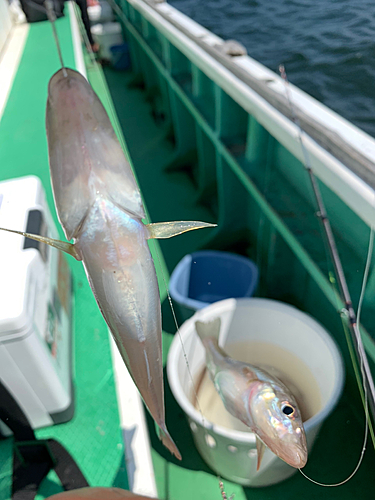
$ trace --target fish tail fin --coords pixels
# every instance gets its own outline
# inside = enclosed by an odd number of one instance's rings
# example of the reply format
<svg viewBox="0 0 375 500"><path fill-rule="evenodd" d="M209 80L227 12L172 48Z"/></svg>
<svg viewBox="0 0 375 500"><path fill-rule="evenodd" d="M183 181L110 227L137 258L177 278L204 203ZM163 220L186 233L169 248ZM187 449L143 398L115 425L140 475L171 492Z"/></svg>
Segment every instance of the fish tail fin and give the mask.
<svg viewBox="0 0 375 500"><path fill-rule="evenodd" d="M182 458L180 453L177 447L164 424L163 426L157 426L157 430L158 436L161 441L166 448L178 459L181 460Z"/></svg>
<svg viewBox="0 0 375 500"><path fill-rule="evenodd" d="M221 319L218 317L211 321L206 323L201 321L196 321L195 324L196 330L202 342L206 339L210 338L214 339L218 342L220 332L221 324Z"/></svg>

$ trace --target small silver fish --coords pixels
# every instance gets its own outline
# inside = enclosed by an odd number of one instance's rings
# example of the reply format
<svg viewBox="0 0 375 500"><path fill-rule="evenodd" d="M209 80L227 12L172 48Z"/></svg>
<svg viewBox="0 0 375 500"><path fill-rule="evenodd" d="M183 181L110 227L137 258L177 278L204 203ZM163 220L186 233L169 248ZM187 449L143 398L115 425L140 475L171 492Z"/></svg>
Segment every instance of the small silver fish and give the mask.
<svg viewBox="0 0 375 500"><path fill-rule="evenodd" d="M218 344L221 322L219 317L208 323L196 321L196 330L206 350L206 361L210 376L228 412L237 418L250 428L256 435L258 457L257 470L259 469L266 444L279 458L295 468L303 468L307 461L307 448L305 434L300 412L296 401L285 385L279 380L265 371L250 364L235 360L228 355Z"/></svg>

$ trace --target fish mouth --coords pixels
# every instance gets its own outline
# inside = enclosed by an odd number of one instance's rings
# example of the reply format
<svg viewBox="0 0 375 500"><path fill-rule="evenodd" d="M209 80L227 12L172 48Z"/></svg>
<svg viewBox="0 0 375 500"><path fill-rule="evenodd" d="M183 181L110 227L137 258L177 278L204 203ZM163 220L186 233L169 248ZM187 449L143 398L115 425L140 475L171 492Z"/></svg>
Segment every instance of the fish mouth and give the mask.
<svg viewBox="0 0 375 500"><path fill-rule="evenodd" d="M272 452L289 465L293 467L298 469L302 468L306 465L308 457L307 447L304 443L288 442L280 442L276 443L269 440L264 440L265 444L269 447Z"/></svg>
<svg viewBox="0 0 375 500"><path fill-rule="evenodd" d="M297 445L288 447L288 449L283 449L283 453L277 455L288 464L293 467L298 469L302 468L306 465L308 456L307 450Z"/></svg>

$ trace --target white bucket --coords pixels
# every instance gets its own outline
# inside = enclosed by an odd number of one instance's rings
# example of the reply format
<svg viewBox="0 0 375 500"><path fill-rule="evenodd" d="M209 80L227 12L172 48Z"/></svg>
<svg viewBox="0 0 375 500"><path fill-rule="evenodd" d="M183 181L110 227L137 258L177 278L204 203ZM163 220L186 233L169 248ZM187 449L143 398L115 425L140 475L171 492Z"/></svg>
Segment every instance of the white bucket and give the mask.
<svg viewBox="0 0 375 500"><path fill-rule="evenodd" d="M328 332L313 318L291 306L274 300L251 298L229 299L215 303L199 311L181 326L180 331L192 375L195 383L205 364L205 351L195 331L195 320L209 321L216 317L221 316L220 345L229 349L232 344L245 341L269 343L294 357L313 376L320 396L320 403L316 412L304 424L309 452L323 422L336 406L342 390L344 381L344 369L340 353ZM196 446L203 458L212 469L223 477L245 486L265 486L277 483L291 476L296 470L274 455L268 448L265 452L260 469L256 471L257 456L254 433L235 430L211 422L206 419L202 423L202 416L192 403L193 389L182 350L180 340L177 333L169 351L167 369L169 383L176 400L187 415ZM300 384L299 371L292 383ZM303 398L309 398L309 394L303 394Z"/></svg>
<svg viewBox="0 0 375 500"><path fill-rule="evenodd" d="M120 23L114 22L109 22L111 23L97 24L91 27L91 32L95 41L99 44L100 48L100 56L102 59L111 60L112 55L110 51L110 47L123 43L122 30Z"/></svg>

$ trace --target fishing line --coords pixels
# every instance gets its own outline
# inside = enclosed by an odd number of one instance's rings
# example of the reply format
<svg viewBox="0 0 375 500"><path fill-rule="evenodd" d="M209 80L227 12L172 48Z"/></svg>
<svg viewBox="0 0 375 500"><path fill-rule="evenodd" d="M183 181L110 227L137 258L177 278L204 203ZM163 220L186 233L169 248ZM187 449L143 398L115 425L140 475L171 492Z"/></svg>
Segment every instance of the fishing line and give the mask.
<svg viewBox="0 0 375 500"><path fill-rule="evenodd" d="M351 479L357 472L362 462L366 448L368 436L369 424L368 393L367 383L372 391L374 390L371 386L372 378L367 376L365 367L369 369L359 328L360 315L370 267L373 249L374 229L371 224L369 242L365 269L362 284L360 298L356 315L352 305L344 273L338 253L334 238L316 179L311 167L309 155L307 150L304 145L302 135L302 130L294 110L286 72L284 66L280 65L279 70L285 85L286 93L293 121L296 125L298 129L298 137L304 158L304 165L310 176L314 192L320 211L319 215L323 224L340 286L345 301L346 311L349 316L349 320L356 340L358 353L360 360L360 369L362 377L362 383L364 394L365 420L365 434L360 457L356 466L351 474L344 480L340 482L331 484L327 484L319 482L309 477L300 469L299 470L302 475L311 482L317 485L325 487L334 487L343 485ZM344 329L346 327L343 319Z"/></svg>
<svg viewBox="0 0 375 500"><path fill-rule="evenodd" d="M203 426L206 430L206 420L203 414L199 400L193 377L191 371L190 366L181 334L176 315L172 301L167 284L164 272L161 263L159 252L157 246L159 245L155 245L155 250L159 266L162 276L172 314L178 335L181 345L182 350L188 373L191 381L195 399L196 405L201 416ZM228 500L224 488L223 482L220 476L218 474L217 477L220 490L223 500ZM234 494L230 496L229 500L231 500L234 498ZM211 447L207 444L210 452L211 452ZM205 436L211 436L206 432Z"/></svg>
<svg viewBox="0 0 375 500"><path fill-rule="evenodd" d="M172 301L167 284L164 272L161 263L159 252L157 246L159 245L155 245L155 251L157 256L159 267L161 271L162 277L167 294L168 300L180 342L184 358L190 379L192 384L196 405L198 409L201 416L203 426L206 430L206 420L203 414L199 400L193 377L191 371L190 366L181 334L176 315ZM225 492L223 482L220 476L217 474L216 476L218 480L220 490L223 500L228 500ZM233 500L235 494L232 494L229 499L229 500ZM211 447L207 444L210 452L211 452ZM206 432L205 436L211 436Z"/></svg>
<svg viewBox="0 0 375 500"><path fill-rule="evenodd" d="M190 378L192 383L194 394L197 406L202 418L202 423L205 428L205 420L198 398L198 396L194 382L185 348L180 331L177 319L172 300L170 295L165 276L161 263L160 255L159 254L159 250L155 244L155 250L164 285L166 290L168 300L171 310L176 329L179 337L184 358L188 372Z"/></svg>
<svg viewBox="0 0 375 500"><path fill-rule="evenodd" d="M63 70L64 77L67 77L67 73L64 65L59 41L55 25L56 17L52 0L45 0L44 5L42 6L31 0L28 1L33 7L35 9L39 11L47 14L48 19L52 25L53 33L56 45L61 66Z"/></svg>
<svg viewBox="0 0 375 500"><path fill-rule="evenodd" d="M53 33L57 49L60 62L63 72L64 77L68 77L67 72L63 61L61 49L55 25L56 17L52 0L45 0L44 4L48 18L52 26Z"/></svg>

